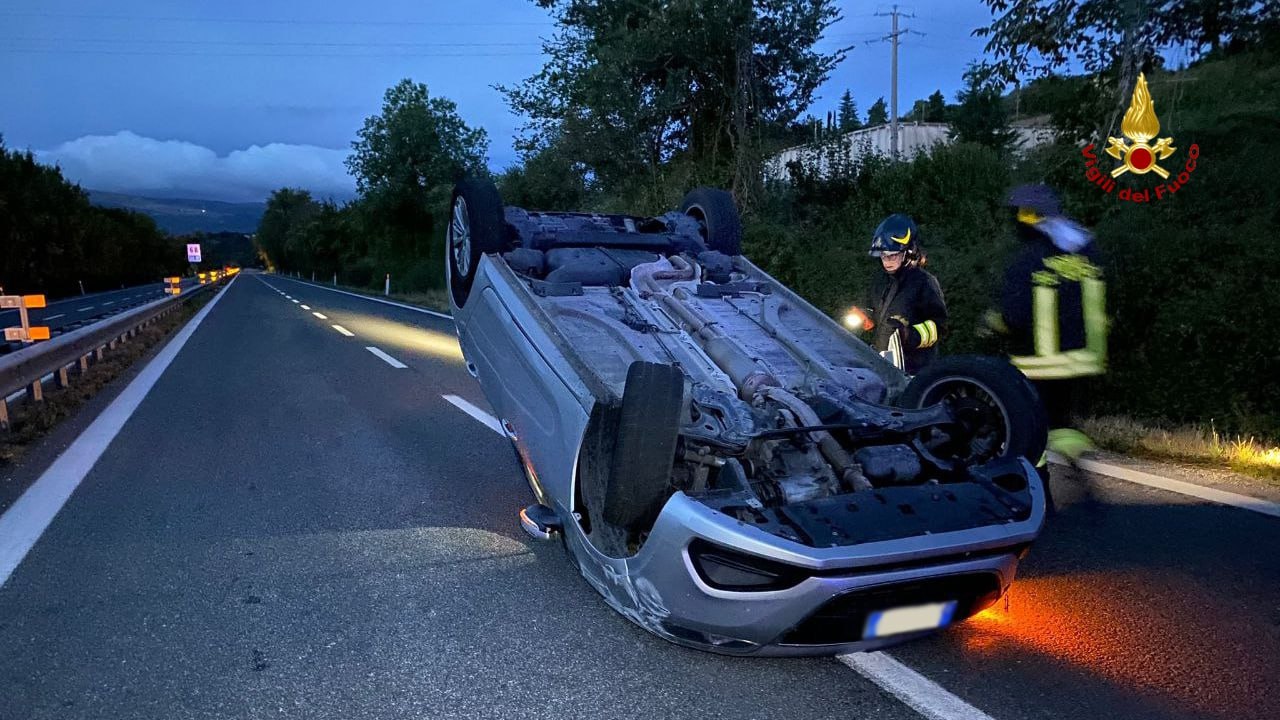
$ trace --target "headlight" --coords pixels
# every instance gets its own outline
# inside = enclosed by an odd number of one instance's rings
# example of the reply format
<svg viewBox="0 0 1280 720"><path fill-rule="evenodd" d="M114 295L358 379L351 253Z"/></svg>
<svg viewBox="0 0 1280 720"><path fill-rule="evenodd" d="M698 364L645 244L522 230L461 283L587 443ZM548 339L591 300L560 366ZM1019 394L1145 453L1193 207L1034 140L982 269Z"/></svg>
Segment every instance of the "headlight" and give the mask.
<svg viewBox="0 0 1280 720"><path fill-rule="evenodd" d="M689 546L690 557L699 576L706 584L718 590L739 591L762 591L781 590L795 586L809 576L803 569L729 549L701 539L695 539Z"/></svg>

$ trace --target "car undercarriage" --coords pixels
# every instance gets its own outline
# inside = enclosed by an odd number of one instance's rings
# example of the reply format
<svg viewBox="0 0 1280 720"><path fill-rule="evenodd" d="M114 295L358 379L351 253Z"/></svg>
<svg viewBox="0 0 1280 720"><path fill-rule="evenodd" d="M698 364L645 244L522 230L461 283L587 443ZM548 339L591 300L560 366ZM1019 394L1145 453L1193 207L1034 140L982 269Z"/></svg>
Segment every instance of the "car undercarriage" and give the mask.
<svg viewBox="0 0 1280 720"><path fill-rule="evenodd" d="M1029 462L1043 451L1043 419L1035 393L1017 371L998 359L969 356L946 357L912 379L741 255L732 201L705 189L690 196L702 202L656 218L531 211L491 206L489 236L479 234L475 206L492 200L476 193L456 195L451 233L451 283L464 353L507 429L543 510L522 517L549 535L562 532L587 577L610 599L609 585L584 557L618 575L634 576L666 514L678 505L763 543L760 555L693 532L673 543L698 583L709 590L745 595L795 588L819 576L867 565L866 549L899 547L870 564L918 569L991 553L1003 559L1024 552L1043 521L1043 488ZM614 607L636 606L613 597Z"/></svg>

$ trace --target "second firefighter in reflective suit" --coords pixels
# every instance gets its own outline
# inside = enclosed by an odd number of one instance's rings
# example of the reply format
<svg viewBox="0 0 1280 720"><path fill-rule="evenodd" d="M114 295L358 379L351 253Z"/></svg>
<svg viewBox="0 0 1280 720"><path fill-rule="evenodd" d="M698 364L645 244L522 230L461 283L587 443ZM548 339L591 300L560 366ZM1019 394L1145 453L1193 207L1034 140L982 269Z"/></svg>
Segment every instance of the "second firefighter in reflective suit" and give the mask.
<svg viewBox="0 0 1280 720"><path fill-rule="evenodd" d="M926 259L915 223L905 214L893 214L882 221L873 235L870 255L879 257L884 271L873 284L863 328L874 332L872 344L881 352L888 350L895 333L901 346L905 372L915 374L938 356L938 344L947 333L947 311L942 291L935 277L923 269Z"/></svg>
<svg viewBox="0 0 1280 720"><path fill-rule="evenodd" d="M1063 215L1058 196L1044 185L1026 185L1013 189L1008 200L1021 246L1006 270L999 310L990 312L986 320L990 328L1007 336L1011 361L1034 383L1047 412L1050 430L1048 448L1074 462L1093 446L1089 438L1071 425L1073 402L1083 392L1082 379L1105 373L1107 349L1106 344L1105 285L1097 252L1089 232Z"/></svg>

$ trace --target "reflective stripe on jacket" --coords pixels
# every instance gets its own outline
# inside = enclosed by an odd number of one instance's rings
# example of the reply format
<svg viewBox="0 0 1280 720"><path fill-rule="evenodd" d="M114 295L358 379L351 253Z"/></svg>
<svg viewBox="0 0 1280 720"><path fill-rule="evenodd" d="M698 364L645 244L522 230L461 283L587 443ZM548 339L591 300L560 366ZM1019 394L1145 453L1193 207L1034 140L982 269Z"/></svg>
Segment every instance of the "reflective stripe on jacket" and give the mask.
<svg viewBox="0 0 1280 720"><path fill-rule="evenodd" d="M1030 242L1014 262L1006 276L1002 313L1011 332L1015 348L1011 360L1029 379L1062 379L1102 374L1107 366L1105 285L1091 245L1082 249L1080 254L1061 254L1047 242Z"/></svg>

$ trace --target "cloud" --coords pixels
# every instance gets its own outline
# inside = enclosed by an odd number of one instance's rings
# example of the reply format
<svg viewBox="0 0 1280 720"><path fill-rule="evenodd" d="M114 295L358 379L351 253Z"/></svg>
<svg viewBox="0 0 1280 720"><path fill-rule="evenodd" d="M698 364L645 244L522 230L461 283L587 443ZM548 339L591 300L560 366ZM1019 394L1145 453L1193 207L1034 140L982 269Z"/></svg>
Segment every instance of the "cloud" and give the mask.
<svg viewBox="0 0 1280 720"><path fill-rule="evenodd" d="M87 189L166 197L189 197L237 202L265 200L271 191L285 186L308 189L318 197L350 198L354 193L354 180L348 175L343 163L348 151L314 146L274 143L263 146L256 145L221 156L209 148L185 141L152 139L123 130L113 135L89 135L67 142L51 150L35 151L40 162L59 165L66 177Z"/></svg>

